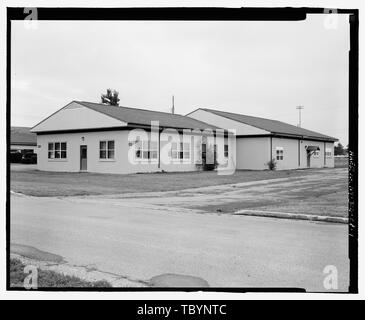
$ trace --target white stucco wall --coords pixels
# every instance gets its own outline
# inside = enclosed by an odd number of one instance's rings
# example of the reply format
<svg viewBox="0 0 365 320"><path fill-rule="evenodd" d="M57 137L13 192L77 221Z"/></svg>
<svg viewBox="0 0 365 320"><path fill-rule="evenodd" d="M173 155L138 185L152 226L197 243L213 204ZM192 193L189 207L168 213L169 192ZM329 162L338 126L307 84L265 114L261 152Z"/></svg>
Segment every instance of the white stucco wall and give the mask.
<svg viewBox="0 0 365 320"><path fill-rule="evenodd" d="M186 134L184 140L181 134L171 131L168 132L168 136L174 141L190 141L190 153L191 157L190 161L177 159L165 163L161 157L160 168L158 165L158 160L136 160L135 163L129 161L128 154L130 147L129 141L132 141L129 130L121 130L117 131L104 131L79 133L45 134L37 134L38 154L38 169L46 171L75 172L80 172L80 145L87 145L87 172L125 174L130 173L168 171L168 172L191 171L197 170L195 162L195 152L193 143L195 139L200 140L201 136L193 134ZM48 142L67 142L67 159L48 159ZM99 159L99 142L102 140L114 140L115 148L115 156L113 160ZM160 145L161 149L172 141L166 139L166 141L161 141ZM218 161L223 164L221 161L224 154L218 151ZM223 138L218 138L215 143L224 144ZM148 139L152 133L144 132ZM218 150L224 150L219 145ZM234 139L230 138L231 145ZM231 152L233 158L233 146ZM166 149L171 149L168 145Z"/></svg>
<svg viewBox="0 0 365 320"><path fill-rule="evenodd" d="M277 170L293 169L297 169L299 161L298 160L298 140L294 139L290 139L273 137L272 140L272 156L275 160L277 164ZM283 160L277 160L276 157L276 147L283 148Z"/></svg>
<svg viewBox="0 0 365 320"><path fill-rule="evenodd" d="M333 146L333 142L328 142L309 140L302 140L272 137L272 150L273 158L277 159L276 158L276 147L282 147L284 151L284 156L283 160L277 160L277 169L279 170L288 169L307 168L307 155L306 146L317 146L320 148L318 156L311 155L310 162L310 168L334 167ZM325 148L331 148L332 152L332 157L326 157L326 163L325 160Z"/></svg>
<svg viewBox="0 0 365 320"><path fill-rule="evenodd" d="M334 166L334 143L332 142L312 141L308 140L304 140L302 141L301 142L301 168L306 168L307 166L307 153L305 147L308 146L317 146L320 148L318 157L311 155L310 163L310 167L313 168L319 168L326 167L333 168ZM332 151L332 156L325 159L325 149L329 147Z"/></svg>
<svg viewBox="0 0 365 320"><path fill-rule="evenodd" d="M237 138L237 148L236 153L237 169L257 170L261 170L268 169L267 163L270 158L270 143L269 137L247 137L243 138Z"/></svg>
<svg viewBox="0 0 365 320"><path fill-rule="evenodd" d="M312 141L272 137L272 157L277 161L277 170L286 170L302 168L307 168L307 153L305 147L308 146L318 146L320 149L318 157L311 155L310 168L334 167L334 143L332 142ZM267 163L270 159L270 137L247 137L243 138L237 138L237 169L260 170L268 169ZM283 160L276 160L276 147L283 148L284 152ZM332 157L326 157L326 163L324 158L326 149L330 148L332 151ZM299 152L298 148L300 148L300 164L299 161Z"/></svg>
<svg viewBox="0 0 365 320"><path fill-rule="evenodd" d="M325 162L325 167L334 168L334 142L325 142L325 148L331 149L331 155L330 157L326 157Z"/></svg>

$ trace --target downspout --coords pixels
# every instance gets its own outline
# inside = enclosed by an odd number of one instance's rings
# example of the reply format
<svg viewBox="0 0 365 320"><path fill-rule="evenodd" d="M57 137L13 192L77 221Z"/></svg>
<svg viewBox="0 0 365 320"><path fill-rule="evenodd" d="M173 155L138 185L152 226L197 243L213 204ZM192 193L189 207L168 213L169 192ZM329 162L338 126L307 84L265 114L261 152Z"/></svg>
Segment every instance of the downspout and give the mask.
<svg viewBox="0 0 365 320"><path fill-rule="evenodd" d="M324 151L323 149L324 155L324 166L326 166L326 142L324 142Z"/></svg>
<svg viewBox="0 0 365 320"><path fill-rule="evenodd" d="M272 135L270 135L270 160L271 162L273 158L272 153Z"/></svg>
<svg viewBox="0 0 365 320"><path fill-rule="evenodd" d="M159 130L158 137L158 169L160 169L160 162L161 150L160 145L161 147L160 138L161 134L161 130Z"/></svg>

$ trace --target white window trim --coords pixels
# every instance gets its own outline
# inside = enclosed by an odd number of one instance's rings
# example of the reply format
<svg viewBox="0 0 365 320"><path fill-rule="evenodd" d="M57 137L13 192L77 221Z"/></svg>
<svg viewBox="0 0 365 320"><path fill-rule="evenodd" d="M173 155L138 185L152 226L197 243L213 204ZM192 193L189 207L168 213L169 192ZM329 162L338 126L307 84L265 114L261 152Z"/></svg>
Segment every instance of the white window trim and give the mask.
<svg viewBox="0 0 365 320"><path fill-rule="evenodd" d="M326 148L325 150L325 154L326 158L331 158L332 156L332 148Z"/></svg>
<svg viewBox="0 0 365 320"><path fill-rule="evenodd" d="M170 157L173 163L190 163L191 159L191 141L184 141L180 142L176 141L173 141L171 144L171 148L170 153L171 151L171 155ZM177 143L177 147L176 151L178 156L178 158L173 158L172 155L172 149L173 143ZM188 144L189 145L188 149L189 153L189 157L184 157L184 153L188 151L184 151L184 144ZM180 156L181 151L183 153L183 157L181 159ZM183 146L182 151L181 148L181 143Z"/></svg>
<svg viewBox="0 0 365 320"><path fill-rule="evenodd" d="M154 163L152 164L158 163L158 156L159 150L158 141L152 141L152 142L156 142L156 148L152 149L151 150L151 140L148 140L138 139L133 142L132 141L133 147L134 161L142 163ZM157 157L155 158L149 158L151 157L145 158L143 156L143 152L149 152L149 156L153 150L154 151L157 152ZM138 158L136 155L137 150L136 146L138 142L140 143L140 147L141 157ZM147 140L148 145L147 149L144 149L144 142L146 142Z"/></svg>
<svg viewBox="0 0 365 320"><path fill-rule="evenodd" d="M229 158L229 144L227 143L228 144L224 144L223 155L224 153L224 158L227 159ZM227 156L226 153L225 148L227 145Z"/></svg>
<svg viewBox="0 0 365 320"><path fill-rule="evenodd" d="M284 148L282 147L276 147L275 160L278 161L283 161L284 159ZM282 151L282 154L280 155L278 155L278 151ZM278 156L281 156L282 158L283 159L278 159Z"/></svg>
<svg viewBox="0 0 365 320"><path fill-rule="evenodd" d="M149 140L148 145L149 156L150 156L148 160L152 163L156 163L158 162L159 154L159 150L158 141L153 141ZM151 142L155 142L156 144L156 148L151 149ZM156 158L151 158L151 152L156 152Z"/></svg>
<svg viewBox="0 0 365 320"><path fill-rule="evenodd" d="M320 152L321 151L317 150L313 152L313 158L319 158L320 156Z"/></svg>
<svg viewBox="0 0 365 320"><path fill-rule="evenodd" d="M67 162L68 160L68 145L67 141L49 141L47 144L47 158L49 162ZM49 152L52 152L52 151L49 151L49 144L52 143L53 145L53 152L55 154L55 143L60 143L60 148L61 148L61 145L62 143L66 143L66 149L64 150L66 153L66 158L49 158L48 156ZM62 148L60 151L61 152L62 152Z"/></svg>
<svg viewBox="0 0 365 320"><path fill-rule="evenodd" d="M115 162L116 160L116 155L115 150L116 148L115 139L103 139L99 140L99 148L98 152L99 158L99 162ZM113 149L108 149L108 142L109 142L112 141L114 142L114 157L112 158L108 158L108 150L112 150ZM106 142L106 148L105 150L106 154L106 158L101 158L100 155L101 148L100 147L100 143L102 142Z"/></svg>

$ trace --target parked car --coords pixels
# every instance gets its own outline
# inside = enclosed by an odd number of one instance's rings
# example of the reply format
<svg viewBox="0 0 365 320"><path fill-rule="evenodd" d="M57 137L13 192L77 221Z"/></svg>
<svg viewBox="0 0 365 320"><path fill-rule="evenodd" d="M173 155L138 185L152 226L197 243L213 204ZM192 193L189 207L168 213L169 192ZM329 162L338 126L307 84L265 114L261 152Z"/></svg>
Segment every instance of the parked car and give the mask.
<svg viewBox="0 0 365 320"><path fill-rule="evenodd" d="M22 155L21 152L17 151L11 151L10 154L10 162L13 163L20 163L22 159Z"/></svg>
<svg viewBox="0 0 365 320"><path fill-rule="evenodd" d="M21 163L26 164L36 164L37 162L37 154L35 153L27 153L22 156Z"/></svg>

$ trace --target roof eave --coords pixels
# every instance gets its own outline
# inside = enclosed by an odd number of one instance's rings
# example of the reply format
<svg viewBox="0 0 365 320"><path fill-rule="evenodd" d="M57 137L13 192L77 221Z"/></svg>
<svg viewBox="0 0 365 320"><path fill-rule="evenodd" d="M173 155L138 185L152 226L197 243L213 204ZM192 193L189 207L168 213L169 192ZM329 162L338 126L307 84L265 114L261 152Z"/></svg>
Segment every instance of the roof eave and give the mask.
<svg viewBox="0 0 365 320"><path fill-rule="evenodd" d="M327 141L334 142L338 141L338 139L333 137L323 137L315 136L303 135L299 135L283 133L276 132L272 132L270 133L274 136L290 137L294 138L312 140Z"/></svg>

